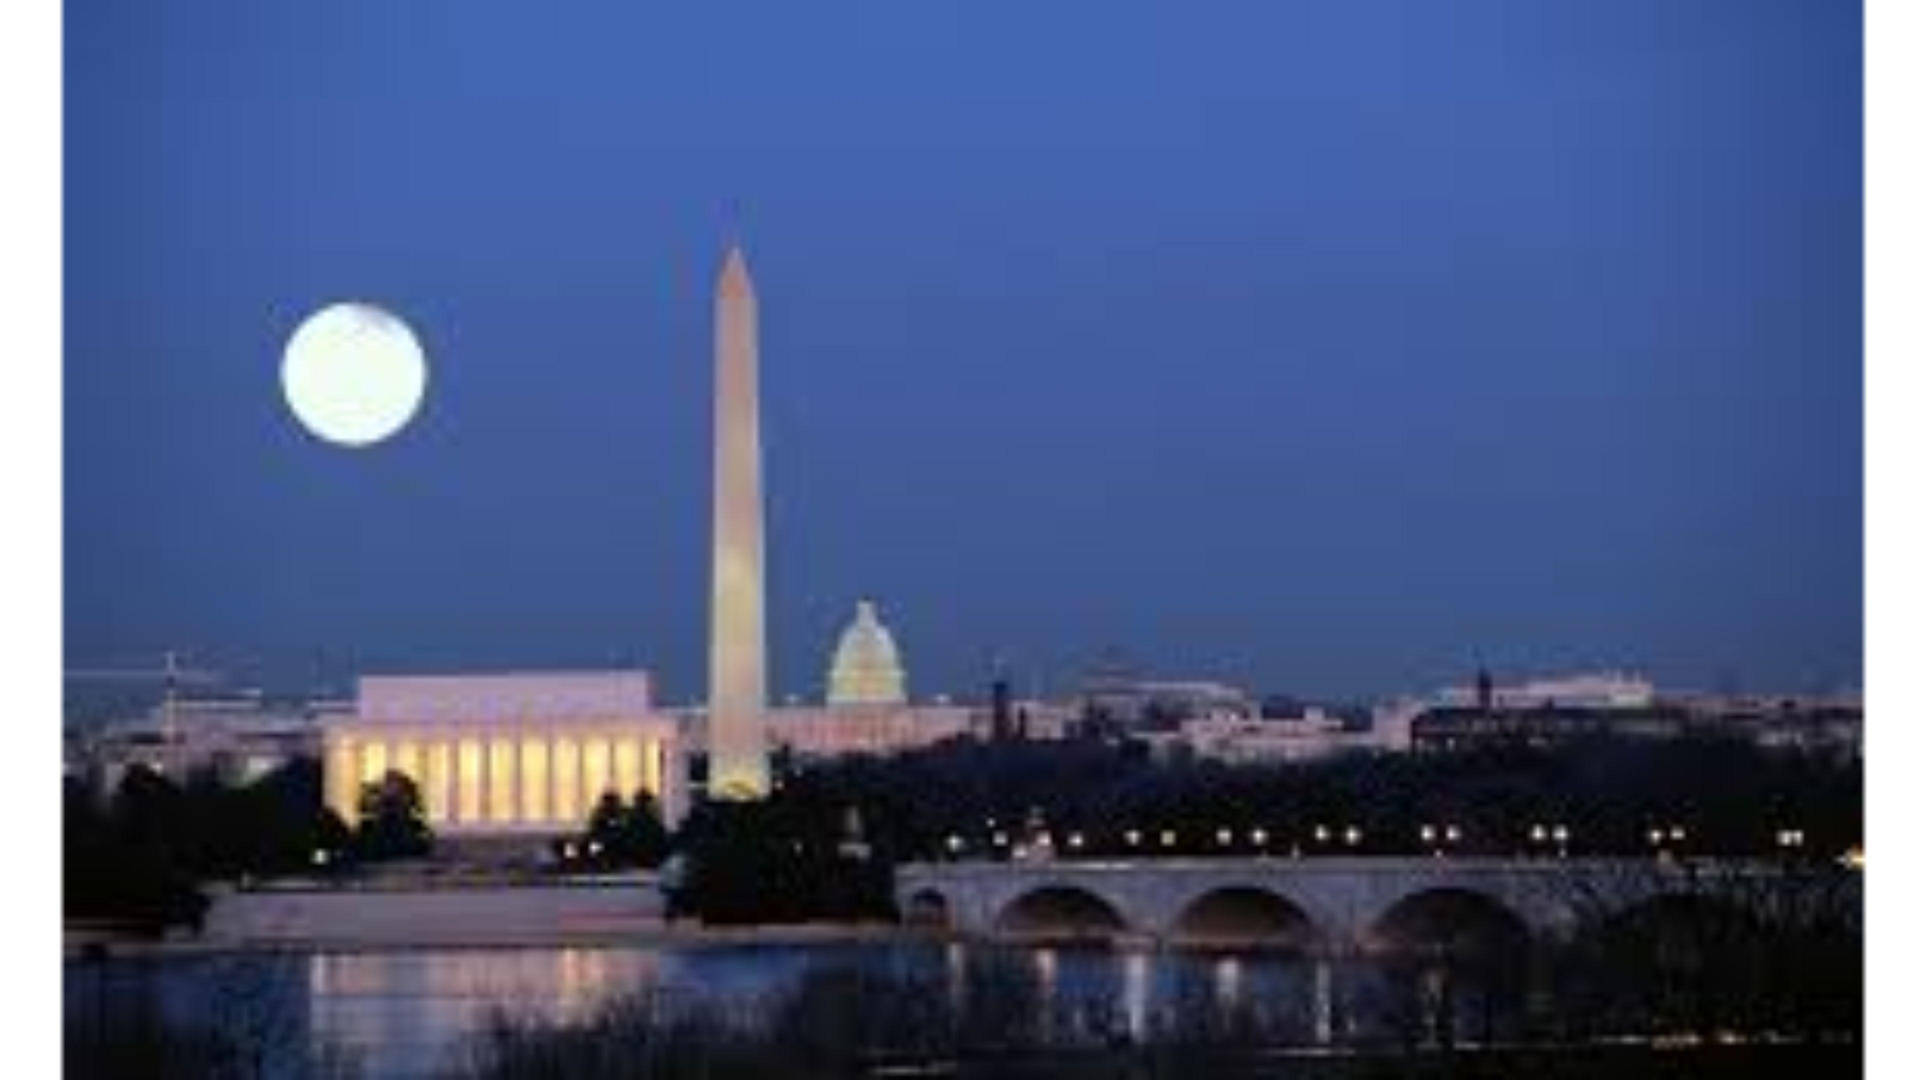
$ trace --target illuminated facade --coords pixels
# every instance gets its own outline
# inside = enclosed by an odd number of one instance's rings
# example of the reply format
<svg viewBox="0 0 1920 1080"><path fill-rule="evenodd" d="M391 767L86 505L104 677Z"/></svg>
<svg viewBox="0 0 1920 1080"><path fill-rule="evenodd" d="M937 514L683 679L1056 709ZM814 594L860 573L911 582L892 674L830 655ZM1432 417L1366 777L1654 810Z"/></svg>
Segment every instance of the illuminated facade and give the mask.
<svg viewBox="0 0 1920 1080"><path fill-rule="evenodd" d="M676 722L652 708L648 675L638 670L453 676L370 676L361 678L356 712L326 723L323 763L327 804L348 823L355 823L360 790L392 768L408 776L418 786L428 824L439 834L559 834L579 830L602 794L611 790L627 800L643 790L653 795L670 825L684 813Z"/></svg>
<svg viewBox="0 0 1920 1080"><path fill-rule="evenodd" d="M906 700L905 675L894 639L878 618L872 601L862 600L857 603L855 617L840 636L828 675L827 703L831 706L850 705L903 705Z"/></svg>
<svg viewBox="0 0 1920 1080"><path fill-rule="evenodd" d="M710 792L721 798L754 799L767 794L763 525L758 399L757 303L742 253L736 245L728 251L716 294L713 504L709 668L709 704L711 712Z"/></svg>
<svg viewBox="0 0 1920 1080"><path fill-rule="evenodd" d="M985 717L977 710L956 704L904 704L894 705L814 705L792 704L769 707L765 712L765 738L771 751L790 753L798 759L825 759L851 754L887 755L928 746L952 738L981 734ZM706 710L698 706L675 711L681 725L683 747L696 751L705 749L708 738Z"/></svg>

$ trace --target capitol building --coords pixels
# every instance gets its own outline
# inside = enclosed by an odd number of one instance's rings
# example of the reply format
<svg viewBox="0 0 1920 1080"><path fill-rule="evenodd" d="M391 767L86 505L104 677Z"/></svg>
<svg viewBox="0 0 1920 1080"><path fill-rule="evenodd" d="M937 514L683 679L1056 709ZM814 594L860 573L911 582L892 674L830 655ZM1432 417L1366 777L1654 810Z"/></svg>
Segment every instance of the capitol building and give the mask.
<svg viewBox="0 0 1920 1080"><path fill-rule="evenodd" d="M906 674L897 644L871 601L861 600L839 639L827 671L825 701L819 705L792 703L767 708L765 714L767 743L771 752L806 761L859 753L887 754L929 745L951 738L986 732L987 718L972 708L940 702L912 704L906 696ZM683 741L693 754L706 750L706 709L695 707L678 712Z"/></svg>

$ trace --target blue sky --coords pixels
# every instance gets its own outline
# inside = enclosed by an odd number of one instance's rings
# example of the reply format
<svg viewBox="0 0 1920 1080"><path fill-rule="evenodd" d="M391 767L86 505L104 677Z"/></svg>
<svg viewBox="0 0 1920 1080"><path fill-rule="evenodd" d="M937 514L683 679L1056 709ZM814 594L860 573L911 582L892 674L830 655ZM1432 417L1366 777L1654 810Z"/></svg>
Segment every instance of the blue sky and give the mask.
<svg viewBox="0 0 1920 1080"><path fill-rule="evenodd" d="M996 653L1030 686L1065 688L1104 649L1166 674L1225 677L1311 696L1373 695L1457 678L1480 657L1500 671L1633 666L1665 683L1806 689L1859 682L1861 649L1860 18L1857 5L1811 0L854 5L410 4L102 0L68 6L66 27L65 634L70 663L117 661L176 647L292 680L314 662L383 671L645 663L671 699L699 697L704 676L711 284L732 218L761 290L772 678L778 692L817 693L833 636L862 594L876 597L903 644L916 691L974 692ZM426 344L432 383L415 423L372 451L341 451L305 435L279 400L279 349L311 309L353 297L390 306Z"/></svg>

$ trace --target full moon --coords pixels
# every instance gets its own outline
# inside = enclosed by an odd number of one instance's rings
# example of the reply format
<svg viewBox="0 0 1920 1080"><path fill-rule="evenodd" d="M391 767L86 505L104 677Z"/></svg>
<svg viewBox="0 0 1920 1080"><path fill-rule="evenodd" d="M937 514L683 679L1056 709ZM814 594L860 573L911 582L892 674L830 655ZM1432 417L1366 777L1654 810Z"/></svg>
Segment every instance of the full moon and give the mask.
<svg viewBox="0 0 1920 1080"><path fill-rule="evenodd" d="M354 448L374 444L396 433L416 413L428 379L423 352L414 334L400 318L372 304L351 302L332 304L310 315L295 331L286 344L280 376L287 404L302 424L319 439Z"/></svg>

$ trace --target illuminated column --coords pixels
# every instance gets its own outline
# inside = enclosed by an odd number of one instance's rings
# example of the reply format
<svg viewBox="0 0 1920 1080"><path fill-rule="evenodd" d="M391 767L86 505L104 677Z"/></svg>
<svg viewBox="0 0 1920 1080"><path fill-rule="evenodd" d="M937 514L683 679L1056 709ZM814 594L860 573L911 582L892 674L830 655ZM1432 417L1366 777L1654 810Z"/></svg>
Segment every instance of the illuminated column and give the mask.
<svg viewBox="0 0 1920 1080"><path fill-rule="evenodd" d="M595 733L586 737L583 744L582 793L584 807L583 814L590 814L611 781L608 742L602 735Z"/></svg>
<svg viewBox="0 0 1920 1080"><path fill-rule="evenodd" d="M357 822L357 792L359 783L360 767L355 739L345 733L335 732L328 736L325 772L328 806L350 827Z"/></svg>
<svg viewBox="0 0 1920 1080"><path fill-rule="evenodd" d="M520 820L530 823L543 823L549 820L549 793L548 746L546 735L532 736L523 734L520 740L520 758L518 763L520 782Z"/></svg>
<svg viewBox="0 0 1920 1080"><path fill-rule="evenodd" d="M661 740L656 737L646 740L643 749L643 763L644 767L643 786L659 802L662 798L663 757ZM664 816L664 805L662 811Z"/></svg>
<svg viewBox="0 0 1920 1080"><path fill-rule="evenodd" d="M487 764L488 770L488 821L495 824L510 824L515 820L517 791L515 761L516 739L510 736L496 735L490 739Z"/></svg>
<svg viewBox="0 0 1920 1080"><path fill-rule="evenodd" d="M768 791L764 727L765 671L763 529L758 401L757 304L741 251L733 246L727 255L718 288L715 315L715 383L712 563L708 702L710 791L722 799L756 799Z"/></svg>
<svg viewBox="0 0 1920 1080"><path fill-rule="evenodd" d="M360 785L378 782L389 768L387 743L379 738L364 742L361 754L361 762ZM355 803L358 803L359 789L355 791Z"/></svg>
<svg viewBox="0 0 1920 1080"><path fill-rule="evenodd" d="M620 736L615 743L615 789L623 799L631 799L642 787L641 748L639 739L634 736Z"/></svg>
<svg viewBox="0 0 1920 1080"><path fill-rule="evenodd" d="M423 801L429 823L436 826L443 825L450 820L452 812L452 750L450 738L439 736L427 743L425 752Z"/></svg>
<svg viewBox="0 0 1920 1080"><path fill-rule="evenodd" d="M553 749L554 813L556 821L569 827L577 826L585 815L581 809L579 743L569 735L556 736Z"/></svg>
<svg viewBox="0 0 1920 1080"><path fill-rule="evenodd" d="M391 768L401 773L414 782L418 792L424 801L424 774L421 766L418 741L410 737L397 740L393 745Z"/></svg>
<svg viewBox="0 0 1920 1080"><path fill-rule="evenodd" d="M483 747L479 740L469 734L462 735L457 745L459 777L458 820L461 824L472 824L482 820L484 811L485 772Z"/></svg>

